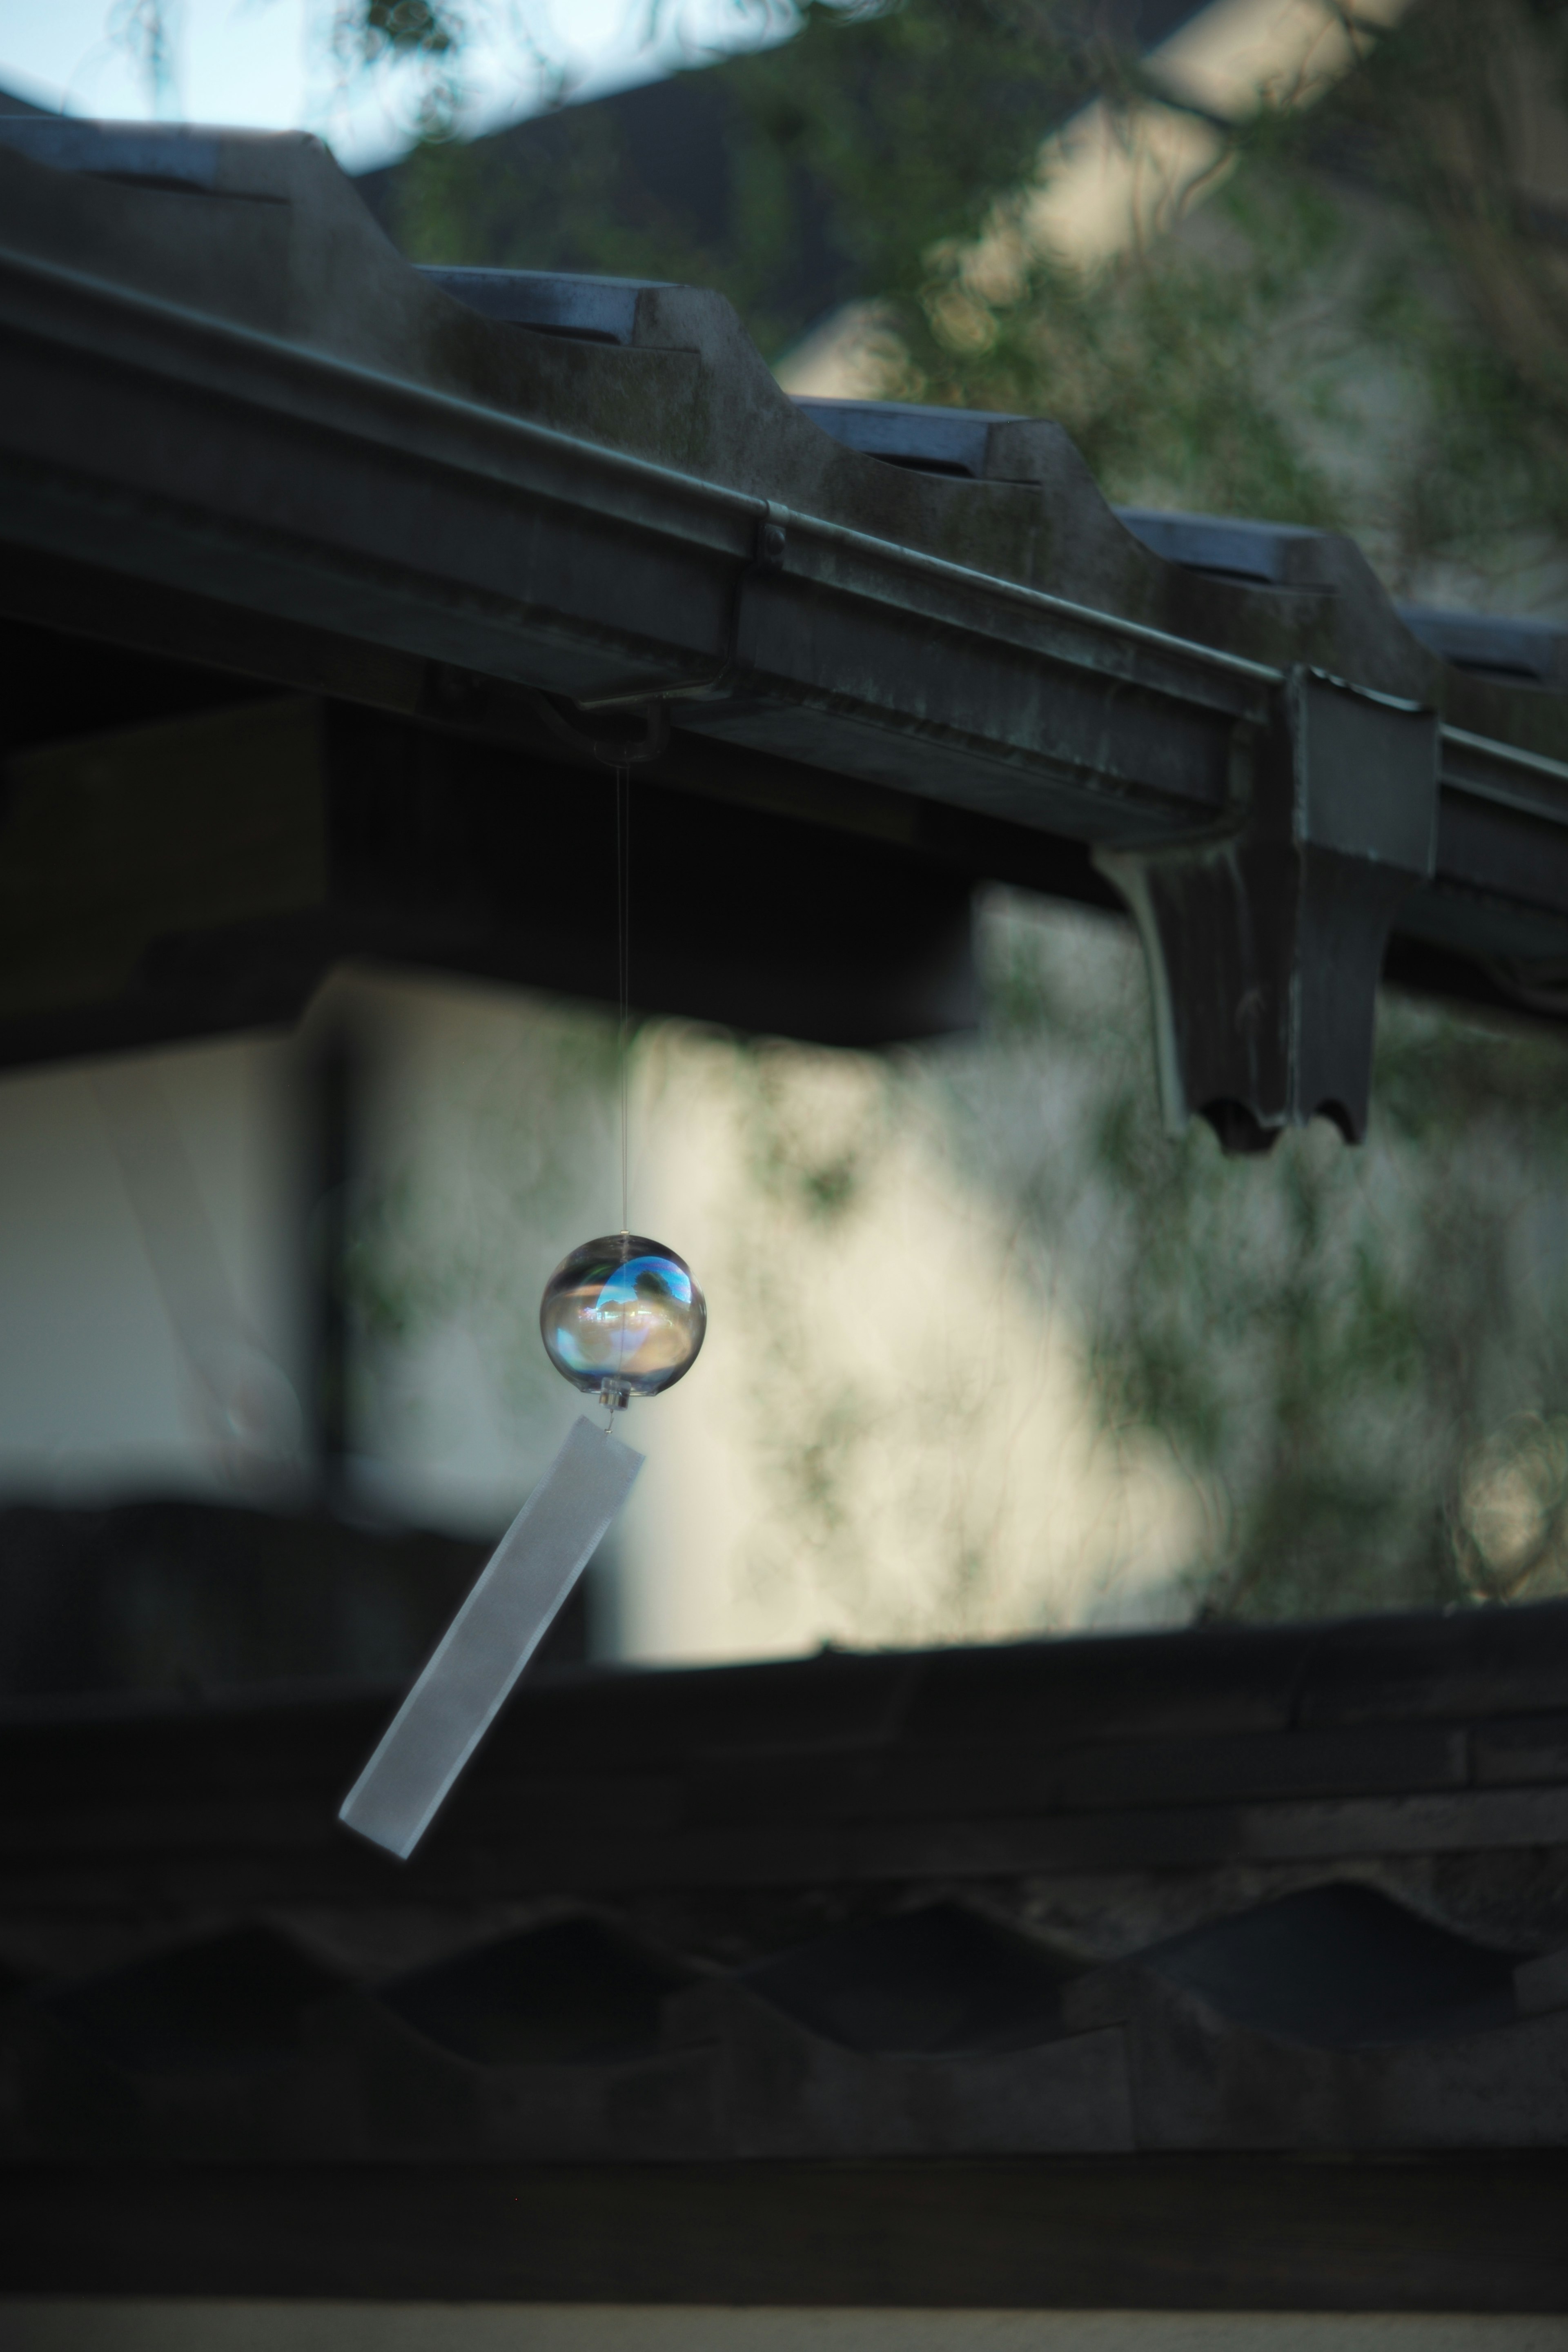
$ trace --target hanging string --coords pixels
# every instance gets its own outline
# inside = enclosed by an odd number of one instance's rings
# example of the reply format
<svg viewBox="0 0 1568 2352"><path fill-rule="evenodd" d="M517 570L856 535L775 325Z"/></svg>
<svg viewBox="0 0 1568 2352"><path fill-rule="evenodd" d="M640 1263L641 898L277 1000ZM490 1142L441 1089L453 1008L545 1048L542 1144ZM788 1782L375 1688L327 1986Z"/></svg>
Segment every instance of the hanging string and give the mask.
<svg viewBox="0 0 1568 2352"><path fill-rule="evenodd" d="M630 808L629 769L616 768L618 990L619 1024L617 1044L620 1132L622 1234L629 1233L628 1061L629 1030L630 913Z"/></svg>
<svg viewBox="0 0 1568 2352"><path fill-rule="evenodd" d="M628 1077L630 925L630 799L628 769L618 765L615 771L616 870L617 1024L616 1056L620 1142L623 1264L627 1254L625 1244L629 1233L629 1087ZM606 1433L613 1428L616 1408L616 1397L607 1382L600 1393L606 1409ZM622 1370L626 1342L626 1304L621 1304L616 1370Z"/></svg>

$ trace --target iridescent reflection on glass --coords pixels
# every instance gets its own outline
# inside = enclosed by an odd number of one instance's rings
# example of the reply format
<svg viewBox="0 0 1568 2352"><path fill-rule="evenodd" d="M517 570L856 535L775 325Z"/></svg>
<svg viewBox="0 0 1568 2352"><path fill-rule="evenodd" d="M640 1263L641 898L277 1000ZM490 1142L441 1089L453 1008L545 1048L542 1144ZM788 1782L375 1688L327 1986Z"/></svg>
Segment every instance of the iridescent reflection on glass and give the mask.
<svg viewBox="0 0 1568 2352"><path fill-rule="evenodd" d="M600 1393L615 1402L658 1394L681 1378L700 1351L706 1323L705 1301L684 1260L655 1241L638 1235L616 1234L584 1244L565 1259L550 1278L541 1305L541 1330L546 1350L556 1369L583 1391Z"/></svg>

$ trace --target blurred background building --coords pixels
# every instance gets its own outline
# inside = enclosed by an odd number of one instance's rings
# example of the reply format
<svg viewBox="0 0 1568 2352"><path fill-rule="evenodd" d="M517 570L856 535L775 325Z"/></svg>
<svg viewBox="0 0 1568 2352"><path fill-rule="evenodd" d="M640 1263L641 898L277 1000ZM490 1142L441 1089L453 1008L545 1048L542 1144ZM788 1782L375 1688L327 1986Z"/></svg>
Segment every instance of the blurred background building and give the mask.
<svg viewBox="0 0 1568 2352"><path fill-rule="evenodd" d="M1371 1142L1289 1135L1267 1163L1226 1164L1206 1129L1171 1145L1159 1130L1143 973L1128 928L1001 893L976 908L986 1007L975 1034L878 1056L648 1023L634 1042L632 1220L689 1257L709 1291L711 1338L698 1370L633 1432L651 1467L568 1642L607 1656L700 1658L1020 1634L1046 1628L1542 1596L1568 1576L1568 1249L1562 1047L1385 1001ZM1120 501L1349 530L1399 599L1521 614L1531 674L1556 679L1568 621L1568 26L1521 0L1143 2L954 0L719 12L707 61L596 97L563 73L517 85L531 111L495 128L464 80L479 19L423 5L334 13L344 85L376 76L418 135L359 185L410 259L681 278L725 290L788 390L925 400L1058 418ZM356 966L334 976L298 1031L10 1075L0 1088L0 1466L13 1558L0 1675L17 1689L395 1671L411 1666L574 1410L537 1346L537 1295L565 1250L617 1221L610 1017L601 1006ZM166 110L177 88L176 21L143 8L103 19ZM680 924L682 877L635 850L633 995L637 930ZM284 1559L267 1531L304 1519L321 1540ZM661 16L635 69L678 60Z"/></svg>

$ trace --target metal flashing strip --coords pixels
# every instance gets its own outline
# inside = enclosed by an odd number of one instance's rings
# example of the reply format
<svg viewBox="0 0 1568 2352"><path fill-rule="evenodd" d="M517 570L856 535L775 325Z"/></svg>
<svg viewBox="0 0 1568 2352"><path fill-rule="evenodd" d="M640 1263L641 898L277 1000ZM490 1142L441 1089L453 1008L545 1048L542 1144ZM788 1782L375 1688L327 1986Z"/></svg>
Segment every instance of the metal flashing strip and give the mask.
<svg viewBox="0 0 1568 2352"><path fill-rule="evenodd" d="M1440 731L1444 755L1440 789L1537 817L1553 824L1568 826L1568 763L1446 724ZM1555 787L1561 798L1527 789L1531 782ZM1468 762L1482 762L1498 773L1478 772ZM1446 756L1450 749L1459 756L1452 764Z"/></svg>
<svg viewBox="0 0 1568 2352"><path fill-rule="evenodd" d="M1049 615L1105 632L1127 644L1171 655L1237 679L1271 688L1284 682L1283 669L1067 600L998 574L984 573L901 543L881 541L845 525L777 508L792 529L849 551L897 562L900 567L953 585L995 596Z"/></svg>

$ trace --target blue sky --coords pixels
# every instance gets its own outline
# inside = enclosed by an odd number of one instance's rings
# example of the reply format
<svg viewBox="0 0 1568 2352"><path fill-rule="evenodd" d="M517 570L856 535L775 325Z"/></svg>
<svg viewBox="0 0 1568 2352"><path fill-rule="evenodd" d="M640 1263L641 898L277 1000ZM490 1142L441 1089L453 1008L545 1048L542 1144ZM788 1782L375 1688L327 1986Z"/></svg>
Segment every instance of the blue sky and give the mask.
<svg viewBox="0 0 1568 2352"><path fill-rule="evenodd" d="M346 167L358 169L384 160L405 145L416 91L406 77L382 77L344 92L323 38L333 0L171 0L169 13L178 34L175 119L259 128L309 128L328 139ZM651 47L644 35L648 0L479 0L470 10L487 26L469 69L476 92L471 128L486 128L532 110L538 86L524 34L529 24L548 33L553 47L569 59L583 95L657 77L688 55L733 42L748 13L737 0L684 0L678 14L665 6L663 37ZM32 101L87 115L137 120L153 114L150 94L130 58L107 37L113 0L0 0L0 84Z"/></svg>

